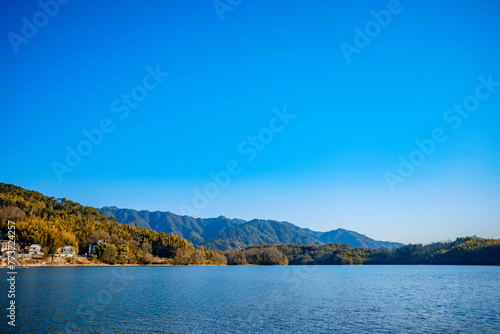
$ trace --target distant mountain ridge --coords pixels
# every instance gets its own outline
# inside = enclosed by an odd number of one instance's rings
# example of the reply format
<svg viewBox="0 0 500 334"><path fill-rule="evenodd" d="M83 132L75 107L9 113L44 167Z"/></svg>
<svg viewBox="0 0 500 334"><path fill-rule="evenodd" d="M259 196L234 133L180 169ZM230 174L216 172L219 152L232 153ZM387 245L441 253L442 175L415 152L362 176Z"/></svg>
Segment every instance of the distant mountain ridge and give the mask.
<svg viewBox="0 0 500 334"><path fill-rule="evenodd" d="M328 232L319 232L299 227L288 222L282 222L271 220L254 219L249 221L238 219L232 219L222 216L215 218L196 218L188 216L180 216L170 212L125 209L114 207L104 207L98 210L108 217L113 216L121 223L131 224L152 229L158 232L172 233L186 239L197 246L204 246L216 250L229 250L240 249L251 245L293 243L307 245L313 245L338 242L347 244L352 247L361 247L375 249L382 248L393 249L404 245L397 242L377 241L359 233L339 228Z"/></svg>

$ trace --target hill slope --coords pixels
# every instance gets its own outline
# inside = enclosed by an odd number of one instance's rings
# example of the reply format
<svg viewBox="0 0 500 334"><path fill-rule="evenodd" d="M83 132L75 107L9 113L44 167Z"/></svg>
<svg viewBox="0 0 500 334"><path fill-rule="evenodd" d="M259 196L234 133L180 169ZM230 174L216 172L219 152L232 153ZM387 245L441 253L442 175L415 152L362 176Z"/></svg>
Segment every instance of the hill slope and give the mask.
<svg viewBox="0 0 500 334"><path fill-rule="evenodd" d="M243 224L238 220L232 220L222 216L215 218L204 219L187 216L181 216L168 212L162 212L158 211L152 212L145 210L139 211L128 209L120 209L116 207L104 207L98 210L107 217L114 216L119 222L152 229L158 232L171 233L180 236L197 245L216 237L229 230Z"/></svg>
<svg viewBox="0 0 500 334"><path fill-rule="evenodd" d="M268 244L297 243L312 245L322 243L318 239L304 233L301 228L289 223L266 220L259 220L255 219L232 229L202 244L209 248L219 250L228 250L243 248L252 245Z"/></svg>
<svg viewBox="0 0 500 334"><path fill-rule="evenodd" d="M0 183L0 235L14 239L14 234L7 234L11 221L15 222L15 241L23 250L33 244L40 244L44 253L54 256L62 246L71 245L76 254L83 254L90 252L89 245L95 245L95 256L101 261L107 263L151 263L154 256L166 258L173 258L180 254L176 261L183 264L190 263L214 264L225 263L223 256L213 251L197 250L184 239L178 236L159 233L151 229L118 223L114 218L105 216L96 209L62 198L47 197L38 192L24 189L15 185ZM195 254L196 261L191 261L191 254ZM106 243L96 245L100 239Z"/></svg>
<svg viewBox="0 0 500 334"><path fill-rule="evenodd" d="M323 233L319 238L322 242L326 243L330 243L335 242L348 244L352 247L376 249L381 248L379 247L390 249L397 248L403 245L401 243L384 241L376 241L362 234L353 231L349 231L344 229L338 229Z"/></svg>
<svg viewBox="0 0 500 334"><path fill-rule="evenodd" d="M108 217L112 216L122 223L131 224L152 229L159 232L170 233L180 236L198 246L203 245L215 250L227 250L240 249L252 245L257 245L269 243L276 244L300 243L306 245L314 245L328 243L345 243L352 247L362 247L374 249L382 248L393 249L401 246L402 244L394 242L377 241L356 232L340 229L327 232L319 232L301 228L288 222L281 222L270 220L262 220L256 219L248 221L223 217L205 219L186 216L180 216L170 212L162 212L158 211L152 212L146 210L138 211L130 209L120 209L116 207L104 207L98 210Z"/></svg>

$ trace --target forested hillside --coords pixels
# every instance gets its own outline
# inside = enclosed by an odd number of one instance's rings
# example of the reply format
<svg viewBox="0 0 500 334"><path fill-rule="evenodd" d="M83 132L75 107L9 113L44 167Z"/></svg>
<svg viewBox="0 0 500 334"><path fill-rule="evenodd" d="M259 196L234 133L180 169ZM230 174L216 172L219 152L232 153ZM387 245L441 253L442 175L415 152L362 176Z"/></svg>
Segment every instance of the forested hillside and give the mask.
<svg viewBox="0 0 500 334"><path fill-rule="evenodd" d="M428 245L407 245L391 250L384 249L376 250L365 248L352 248L347 244L334 243L323 245L271 245L251 246L239 251L227 252L226 256L229 264L239 264L282 265L286 264L293 265L333 265L366 264L441 264L464 265L500 265L500 239L486 239L473 237L457 238L454 242L436 243Z"/></svg>
<svg viewBox="0 0 500 334"><path fill-rule="evenodd" d="M158 232L171 233L182 237L196 245L202 244L206 241L216 237L229 230L244 223L239 220L230 219L223 216L205 219L186 216L180 216L170 212L150 211L144 210L138 211L130 209L120 209L116 207L104 207L98 210L103 213L108 217L114 217L120 222L153 229Z"/></svg>
<svg viewBox="0 0 500 334"><path fill-rule="evenodd" d="M249 246L272 243L277 245L281 244L298 243L308 245L332 243L344 243L354 247L362 247L375 249L382 248L393 249L403 245L396 242L378 241L356 232L343 229L338 229L327 232L319 232L297 226L288 222L283 222L272 220L255 219L248 221L237 219L232 219L222 216L215 218L196 218L188 216L180 216L170 212L150 211L144 210L138 211L131 209L122 209L115 207L104 207L98 210L108 217L114 217L120 222L150 228L159 232L172 233L182 237L198 246L205 246L211 249L222 251L241 249Z"/></svg>
<svg viewBox="0 0 500 334"><path fill-rule="evenodd" d="M227 230L211 241L215 243L241 239L245 242L240 244L216 245L220 248L234 248L243 247L244 243L252 243L256 245L223 253L208 249L204 245L196 247L179 235L160 233L148 228L120 223L112 216L108 218L97 210L63 198L57 199L13 185L0 183L0 229L4 238L7 233L7 220L15 221L16 231L16 241L23 248L35 243L43 245L43 251L48 255L54 254L62 245L72 245L80 255L86 253L90 244L96 244L98 240L105 240L105 244L96 246L97 254L90 260L113 264L137 263L200 264L219 264L304 265L383 264L435 264L500 265L500 240L471 237L459 238L452 242L438 243L427 245L406 245L392 249L383 248L376 250L365 244L364 247L352 247L345 243L331 242L324 244L316 244L316 238L324 237L324 241L328 242L328 237L335 239L350 238L352 234L344 230L331 231L329 236L282 222L257 220L248 222L230 220L224 217L215 218L204 225L205 229L199 235L214 235ZM277 240L283 241L287 244L261 244L263 240L270 242ZM304 244L304 236L311 238L309 246ZM183 217L187 227L190 217ZM160 257L163 261L157 262Z"/></svg>
<svg viewBox="0 0 500 334"><path fill-rule="evenodd" d="M165 258L175 258L178 263L188 264L189 263L206 264L225 263L225 257L219 253L204 249L196 250L187 240L172 234L159 233L147 228L118 223L113 217L108 218L94 208L81 205L63 198L57 199L45 196L38 192L24 189L18 186L0 183L0 229L5 236L7 229L7 220L16 221L16 241L23 249L31 244L40 244L46 254L54 254L62 245L72 245L79 254L87 253L89 244L96 244L98 240L104 240L107 244L97 248L97 258L106 263L150 263L154 256Z"/></svg>

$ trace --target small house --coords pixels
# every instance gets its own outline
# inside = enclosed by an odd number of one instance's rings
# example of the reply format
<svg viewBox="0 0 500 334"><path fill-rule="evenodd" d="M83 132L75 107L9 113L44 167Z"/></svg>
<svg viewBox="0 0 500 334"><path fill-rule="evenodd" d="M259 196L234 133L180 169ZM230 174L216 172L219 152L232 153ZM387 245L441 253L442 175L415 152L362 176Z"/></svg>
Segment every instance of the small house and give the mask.
<svg viewBox="0 0 500 334"><path fill-rule="evenodd" d="M29 254L33 255L34 254L40 254L41 252L41 245L37 244L32 244L29 249Z"/></svg>
<svg viewBox="0 0 500 334"><path fill-rule="evenodd" d="M8 253L13 251L16 255L17 254L21 251L20 250L19 244L14 244L12 243L8 240L2 240L0 246L0 251L1 255L5 256L12 255L11 253Z"/></svg>
<svg viewBox="0 0 500 334"><path fill-rule="evenodd" d="M1 253L3 253L8 250L9 242L8 240L1 240L1 247L0 245L1 249Z"/></svg>
<svg viewBox="0 0 500 334"><path fill-rule="evenodd" d="M75 251L72 246L68 245L67 246L63 246L61 249L61 255L64 256L73 256L75 255Z"/></svg>

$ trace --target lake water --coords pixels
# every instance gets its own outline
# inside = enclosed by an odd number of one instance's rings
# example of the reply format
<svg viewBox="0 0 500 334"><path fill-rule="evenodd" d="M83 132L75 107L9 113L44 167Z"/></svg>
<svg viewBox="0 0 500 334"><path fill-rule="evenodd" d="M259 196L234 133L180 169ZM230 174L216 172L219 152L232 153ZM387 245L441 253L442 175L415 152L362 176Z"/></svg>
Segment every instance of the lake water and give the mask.
<svg viewBox="0 0 500 334"><path fill-rule="evenodd" d="M7 295L6 279L0 280L0 291L3 311L0 327L0 333L232 333L329 333L334 332L357 333L500 333L500 267L469 266L237 266L217 267L46 267L18 269L16 293L16 329L9 327L6 319ZM6 278L6 269L1 269L0 274Z"/></svg>

